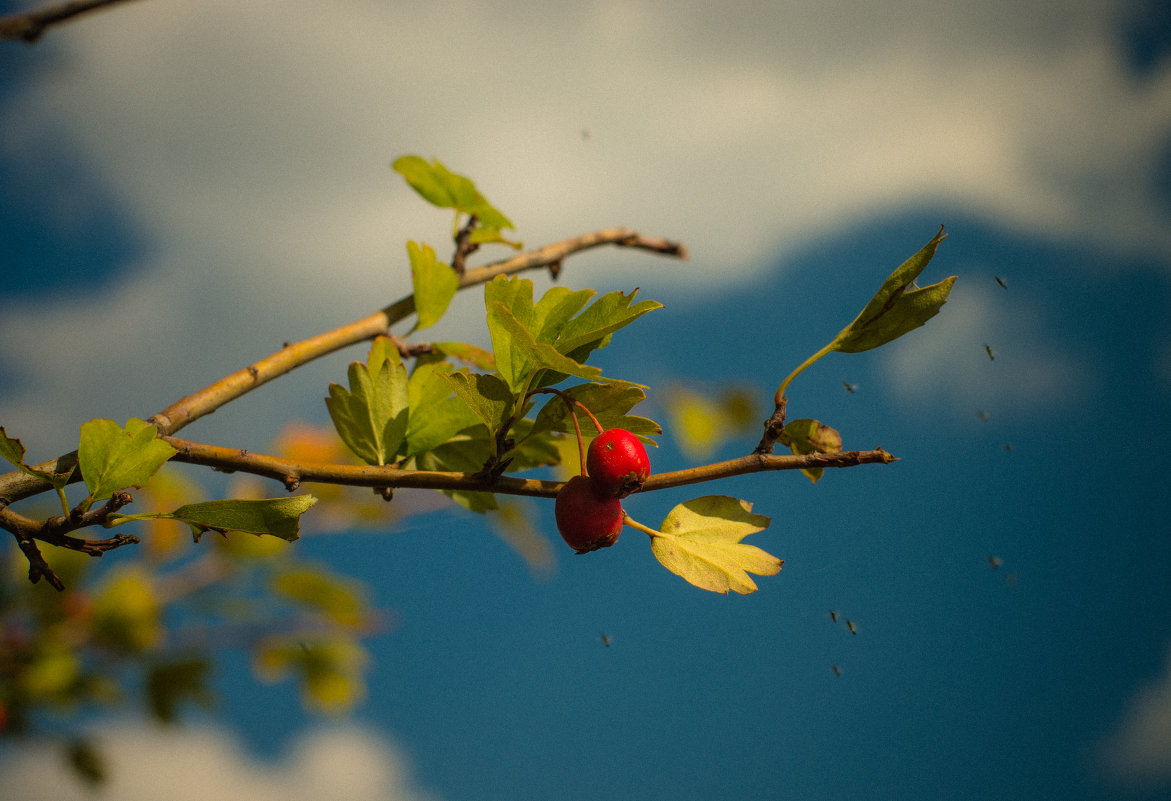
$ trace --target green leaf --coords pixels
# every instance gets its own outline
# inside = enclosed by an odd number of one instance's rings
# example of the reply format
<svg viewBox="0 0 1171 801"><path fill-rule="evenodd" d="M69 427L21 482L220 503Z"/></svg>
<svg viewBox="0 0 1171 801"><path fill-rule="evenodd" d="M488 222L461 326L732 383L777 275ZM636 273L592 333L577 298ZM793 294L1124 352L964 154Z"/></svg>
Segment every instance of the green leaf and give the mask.
<svg viewBox="0 0 1171 801"><path fill-rule="evenodd" d="M48 482L56 489L60 490L68 484L74 469L71 465L67 470L54 472L42 471L24 463L25 448L19 439L9 437L5 431L4 427L0 425L0 457L2 457L26 474Z"/></svg>
<svg viewBox="0 0 1171 801"><path fill-rule="evenodd" d="M511 247L516 250L523 249L523 243L518 241L508 239L501 234L500 227L477 227L471 231L469 238L469 242L476 245L487 244L501 244Z"/></svg>
<svg viewBox="0 0 1171 801"><path fill-rule="evenodd" d="M745 536L764 530L771 523L768 517L751 513L751 503L727 496L704 496L676 506L662 523L659 534L652 537L652 551L661 564L693 585L713 592L726 593L730 590L743 595L753 592L758 588L748 574L773 575L780 571L783 561L755 546L740 543Z"/></svg>
<svg viewBox="0 0 1171 801"><path fill-rule="evenodd" d="M451 366L445 362L431 362L419 361L412 373L408 385L410 411L407 431L405 456L409 458L443 444L456 434L474 424L479 418L464 399L454 394L453 384L441 373L451 370Z"/></svg>
<svg viewBox="0 0 1171 801"><path fill-rule="evenodd" d="M571 399L581 402L595 415L604 429L622 428L637 435L646 442L656 444L648 437L660 435L663 431L658 424L646 418L628 415L627 412L646 398L646 392L638 386L626 384L587 383L568 388L565 392ZM551 395L536 417L534 431L538 433L550 430L573 434L573 422L565 403L559 396ZM578 416L583 436L592 436L598 433L588 416L579 410Z"/></svg>
<svg viewBox="0 0 1171 801"><path fill-rule="evenodd" d="M291 497L271 499L233 499L208 501L184 505L171 512L117 515L117 523L136 520L159 519L172 519L187 523L192 529L196 543L208 530L224 534L231 531L261 535L271 535L290 542L299 538L299 517L316 503L318 499L310 494Z"/></svg>
<svg viewBox="0 0 1171 801"><path fill-rule="evenodd" d="M452 172L436 159L432 164L419 156L409 155L398 158L392 165L423 198L437 207L454 209L458 212L476 216L483 226L490 229L514 228L511 221L502 213L491 205L478 191L472 181L464 176Z"/></svg>
<svg viewBox="0 0 1171 801"><path fill-rule="evenodd" d="M486 426L478 425L463 432L437 448L419 455L415 461L418 469L427 470L473 473L481 469L490 456L496 438L489 439ZM442 491L460 505L474 512L483 513L496 510L499 506L493 493L485 492L471 492L455 490Z"/></svg>
<svg viewBox="0 0 1171 801"><path fill-rule="evenodd" d="M487 312L487 321L496 368L507 384L517 392L526 375L523 352L513 346L511 331L496 321L498 304L507 308L525 326L532 327L535 315L533 300L533 283L527 280L498 276L485 285L484 295Z"/></svg>
<svg viewBox="0 0 1171 801"><path fill-rule="evenodd" d="M339 436L356 456L371 465L385 465L391 463L403 442L408 426L409 405L407 372L395 345L386 336L374 339L367 364L352 362L348 372L350 391L332 382L326 404Z"/></svg>
<svg viewBox="0 0 1171 801"><path fill-rule="evenodd" d="M839 453L842 447L842 438L838 431L813 419L799 419L788 422L778 437L778 441L783 445L788 446L795 455L804 455L814 453ZM825 471L822 467L801 470L815 484Z"/></svg>
<svg viewBox="0 0 1171 801"><path fill-rule="evenodd" d="M141 487L176 452L172 446L156 438L158 429L140 419L131 418L123 429L111 419L93 419L81 426L78 460L82 475L90 492L89 503L106 499L118 491L130 487Z"/></svg>
<svg viewBox="0 0 1171 801"><path fill-rule="evenodd" d="M491 351L471 344L455 342L432 342L432 347L436 354L443 356L449 356L457 360L481 369L488 371L496 369L496 363Z"/></svg>
<svg viewBox="0 0 1171 801"><path fill-rule="evenodd" d="M436 375L447 381L455 393L488 429L490 439L494 441L511 415L514 407L515 398L507 385L497 376L489 374L471 373L465 368L449 372L444 372L437 368Z"/></svg>
<svg viewBox="0 0 1171 801"><path fill-rule="evenodd" d="M664 307L660 302L647 300L631 305L637 294L637 288L629 295L617 291L601 296L577 316L568 321L561 330L555 343L558 350L580 361L587 355L577 351L588 346L590 351L606 345L610 334L628 325L648 312Z"/></svg>
<svg viewBox="0 0 1171 801"><path fill-rule="evenodd" d="M659 303L647 300L631 306L634 296L612 291L587 305L596 293L592 290L572 290L562 287L553 287L544 294L539 302L533 303L533 284L530 280L514 277L498 276L485 286L485 300L489 328L498 371L516 393L526 389L535 372L546 368L549 372L538 381L543 387L555 384L570 375L596 380L611 381L600 377L600 371L589 375L570 369L562 370L554 366L559 360L551 355L554 351L570 360L562 363L568 367L575 363L580 369L592 351L608 344L611 334L648 312L661 307Z"/></svg>
<svg viewBox="0 0 1171 801"><path fill-rule="evenodd" d="M594 381L599 380L614 381L614 379L603 379L601 368L582 364L558 351L553 345L536 341L532 335L504 304L496 302L489 313L489 326L506 332L509 338L511 355L507 362L508 373L497 352L497 364L503 378L514 392L522 392L528 385L529 378L537 371L546 369L558 374L573 376Z"/></svg>
<svg viewBox="0 0 1171 801"><path fill-rule="evenodd" d="M848 353L861 352L881 346L924 324L938 312L947 299L957 277L953 276L935 284L920 288L914 282L932 259L939 245L946 236L941 227L938 233L921 249L892 273L855 320L838 334L830 345L830 349Z"/></svg>
<svg viewBox="0 0 1171 801"><path fill-rule="evenodd" d="M412 277L417 322L412 330L420 330L430 327L440 320L446 311L459 286L459 276L451 267L437 260L435 252L429 245L408 241L407 245Z"/></svg>

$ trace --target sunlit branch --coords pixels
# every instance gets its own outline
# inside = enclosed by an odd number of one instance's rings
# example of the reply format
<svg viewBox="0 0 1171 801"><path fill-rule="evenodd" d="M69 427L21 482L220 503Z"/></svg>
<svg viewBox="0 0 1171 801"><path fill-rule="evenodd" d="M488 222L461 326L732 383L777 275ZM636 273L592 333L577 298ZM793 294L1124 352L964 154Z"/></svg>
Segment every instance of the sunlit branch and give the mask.
<svg viewBox="0 0 1171 801"><path fill-rule="evenodd" d="M365 466L304 462L168 437L164 439L177 450L174 461L203 465L225 471L245 472L281 481L290 492L306 482L370 487L417 488L444 490L479 491L539 497L555 497L564 482L502 476L492 481L477 473L405 470L386 466ZM639 492L646 492L765 471L849 467L866 464L895 462L896 457L881 449L800 455L753 454L728 461L650 476Z"/></svg>

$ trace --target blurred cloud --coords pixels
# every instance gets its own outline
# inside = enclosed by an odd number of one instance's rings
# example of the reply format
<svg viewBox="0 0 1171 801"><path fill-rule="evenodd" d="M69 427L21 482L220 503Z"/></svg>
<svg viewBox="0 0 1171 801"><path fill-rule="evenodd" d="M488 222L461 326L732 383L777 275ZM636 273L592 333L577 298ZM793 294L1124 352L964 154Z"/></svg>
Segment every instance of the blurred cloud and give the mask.
<svg viewBox="0 0 1171 801"><path fill-rule="evenodd" d="M222 799L226 801L316 801L342 797L350 801L437 801L437 797L415 787L404 759L394 745L381 736L351 725L309 732L293 743L285 756L277 762L261 762L249 758L245 747L229 729L206 727L164 728L143 724L122 723L102 727L97 744L107 761L108 781L95 790L81 782L63 761L60 746L45 743L16 746L0 762L0 781L7 797L30 801L66 801L92 799L146 800Z"/></svg>
<svg viewBox="0 0 1171 801"><path fill-rule="evenodd" d="M1144 787L1171 786L1171 647L1169 650L1163 675L1140 689L1130 700L1116 730L1104 741L1101 751L1102 764L1109 776L1122 784Z"/></svg>
<svg viewBox="0 0 1171 801"><path fill-rule="evenodd" d="M992 412L1001 417L1043 408L1050 410L1074 402L1093 384L1095 371L1071 355L1058 334L1047 327L1045 313L1033 305L971 281L958 281L943 312L929 322L931 336L912 334L882 350L880 363L890 390L907 406L937 407L943 399L960 415L969 417L979 411Z"/></svg>
<svg viewBox="0 0 1171 801"><path fill-rule="evenodd" d="M20 435L52 443L93 414L148 415L176 397L174 390L147 408L115 370L132 352L135 375L172 375L183 364L187 392L296 338L354 319L408 291L404 239L444 240L450 220L417 200L387 168L396 155L418 151L474 178L488 198L513 216L526 243L539 244L597 228L621 224L687 241L694 259L671 273L700 291L712 282L747 281L773 265L778 251L893 209L943 206L993 220L1003 227L1123 249L1168 250L1171 234L1150 170L1171 133L1171 65L1140 79L1129 73L1118 41L1119 5L1109 0L1004 2L887 3L635 1L394 4L372 0L338 0L325 15L317 2L290 0L279 7L212 0L199 4L135 3L54 30L40 48L54 48L60 58L1 108L0 153L5 174L65 229L91 205L113 203L144 249L93 297L32 299L0 318L0 340L22 344L5 350L0 367L21 379L0 407L0 415ZM590 258L589 283L624 282L652 256L615 254ZM454 318L442 336L455 339L479 330L478 309ZM61 179L61 163L77 164L77 174Z"/></svg>

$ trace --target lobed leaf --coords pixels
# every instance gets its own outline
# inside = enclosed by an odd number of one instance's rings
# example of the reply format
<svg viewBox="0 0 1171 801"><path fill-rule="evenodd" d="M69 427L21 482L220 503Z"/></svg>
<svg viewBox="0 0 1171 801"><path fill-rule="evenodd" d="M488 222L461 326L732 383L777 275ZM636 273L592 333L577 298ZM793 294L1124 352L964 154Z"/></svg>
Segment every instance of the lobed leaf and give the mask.
<svg viewBox="0 0 1171 801"><path fill-rule="evenodd" d="M472 373L465 368L447 372L437 366L435 374L447 382L455 393L488 429L490 438L494 440L503 428L513 411L515 399L508 385L498 377L492 374Z"/></svg>
<svg viewBox="0 0 1171 801"><path fill-rule="evenodd" d="M446 442L457 433L476 423L479 418L464 399L454 394L454 388L450 381L441 373L452 368L445 362L425 361L419 360L408 382L409 413L405 454L407 458L432 449Z"/></svg>
<svg viewBox="0 0 1171 801"><path fill-rule="evenodd" d="M522 392L528 385L529 378L537 371L547 370L560 375L573 376L589 380L603 380L600 368L583 364L563 354L551 344L536 341L532 335L504 304L496 302L489 314L490 325L507 333L509 338L511 354L508 361L509 373L505 372L498 355L497 360L502 376L514 392Z"/></svg>
<svg viewBox="0 0 1171 801"><path fill-rule="evenodd" d="M131 418L123 428L110 419L95 419L81 425L78 455L78 463L84 480L90 491L89 502L104 500L120 490L130 487L141 487L176 452L172 446L157 438L157 428L138 418Z"/></svg>
<svg viewBox="0 0 1171 801"><path fill-rule="evenodd" d="M372 466L391 464L404 440L409 420L408 382L406 369L394 344L386 336L374 339L367 364L352 362L348 370L349 391L335 383L331 383L326 404L338 434L354 454Z"/></svg>
<svg viewBox="0 0 1171 801"><path fill-rule="evenodd" d="M756 591L757 587L748 574L773 575L780 571L783 561L755 546L744 544L740 541L746 536L764 530L770 523L769 517L751 513L751 503L726 496L704 496L676 506L662 523L659 534L651 538L652 552L662 565L695 586L714 592L747 594Z"/></svg>
<svg viewBox="0 0 1171 801"><path fill-rule="evenodd" d="M459 286L459 277L455 270L448 265L437 260L435 252L429 245L408 241L407 247L411 271L417 321L412 330L420 330L430 327L440 320L446 311Z"/></svg>

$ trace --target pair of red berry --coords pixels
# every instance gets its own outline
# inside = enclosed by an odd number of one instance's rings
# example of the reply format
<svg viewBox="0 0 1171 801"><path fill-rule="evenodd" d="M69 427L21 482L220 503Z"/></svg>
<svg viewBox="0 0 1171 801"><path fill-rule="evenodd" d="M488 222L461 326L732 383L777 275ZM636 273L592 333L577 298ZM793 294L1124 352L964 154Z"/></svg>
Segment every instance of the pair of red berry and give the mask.
<svg viewBox="0 0 1171 801"><path fill-rule="evenodd" d="M641 441L633 434L623 429L610 429L602 433L591 442L585 464L586 472L570 479L558 493L555 505L555 515L558 528L564 540L580 554L613 545L622 530L624 517L620 499L637 489L644 483L650 472L649 458Z"/></svg>

